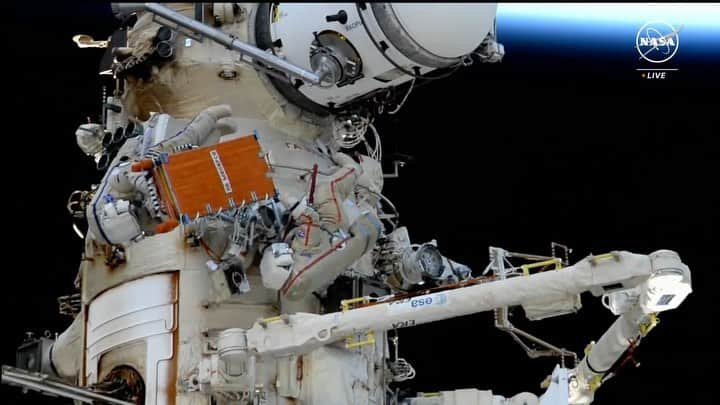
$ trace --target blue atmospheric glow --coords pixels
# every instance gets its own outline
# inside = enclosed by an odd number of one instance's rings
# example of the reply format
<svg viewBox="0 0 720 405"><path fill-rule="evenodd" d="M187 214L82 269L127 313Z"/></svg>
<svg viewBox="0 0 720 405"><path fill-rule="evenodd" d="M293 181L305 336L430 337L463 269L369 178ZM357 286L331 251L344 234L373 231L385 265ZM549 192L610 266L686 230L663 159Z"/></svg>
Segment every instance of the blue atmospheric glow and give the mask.
<svg viewBox="0 0 720 405"><path fill-rule="evenodd" d="M614 3L500 3L497 12L498 18L513 17L532 18L546 21L553 20L580 22L607 25L634 24L641 21L660 20L676 25L685 24L694 26L720 29L720 4L704 3L664 3L658 4Z"/></svg>
<svg viewBox="0 0 720 405"><path fill-rule="evenodd" d="M672 62L707 61L720 61L720 3L711 4L695 3L640 4L606 3L500 3L497 10L497 32L499 41L504 44L507 50L524 50L534 52L564 52L582 58L589 56L618 58L629 60L636 54L635 41L638 30L648 21L662 21L681 29L679 34L680 44L677 57Z"/></svg>

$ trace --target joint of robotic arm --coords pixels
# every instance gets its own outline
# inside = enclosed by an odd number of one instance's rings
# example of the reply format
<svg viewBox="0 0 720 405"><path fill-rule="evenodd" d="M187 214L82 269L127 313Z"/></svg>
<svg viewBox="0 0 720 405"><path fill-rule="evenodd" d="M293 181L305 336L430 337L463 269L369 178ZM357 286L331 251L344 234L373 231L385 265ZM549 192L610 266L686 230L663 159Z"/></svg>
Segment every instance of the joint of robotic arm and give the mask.
<svg viewBox="0 0 720 405"><path fill-rule="evenodd" d="M652 314L677 308L692 291L690 270L686 265L682 263L677 253L667 250L662 250L652 253L650 257L653 271L649 278L643 283L640 286L639 304L644 314Z"/></svg>
<svg viewBox="0 0 720 405"><path fill-rule="evenodd" d="M660 250L649 255L650 263L650 272L649 276L644 277L632 286L625 288L607 291L602 296L602 302L604 306L616 315L620 315L629 311L636 305L640 305L644 314L652 314L677 308L692 291L690 272L687 266L682 263L676 253L668 250ZM603 255L589 258L591 264L597 262Z"/></svg>
<svg viewBox="0 0 720 405"><path fill-rule="evenodd" d="M594 398L594 393L601 384L616 374L618 370L630 362L639 365L632 356L635 348L640 342L659 322L657 313L677 308L692 290L690 280L690 269L681 262L677 253L666 250L660 250L649 255L650 274L639 284L631 288L603 295L603 304L614 313L621 315L596 343L592 343L586 348L584 360L571 372L575 377L575 382L570 385L570 404L590 404ZM619 365L614 370L610 369L619 361Z"/></svg>

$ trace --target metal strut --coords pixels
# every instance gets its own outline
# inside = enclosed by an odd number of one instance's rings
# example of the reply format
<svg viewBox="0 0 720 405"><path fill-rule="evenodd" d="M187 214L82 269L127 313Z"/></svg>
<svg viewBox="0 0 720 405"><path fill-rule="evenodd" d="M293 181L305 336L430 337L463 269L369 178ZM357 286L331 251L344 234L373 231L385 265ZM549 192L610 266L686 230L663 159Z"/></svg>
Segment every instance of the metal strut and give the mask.
<svg viewBox="0 0 720 405"><path fill-rule="evenodd" d="M49 375L38 373L33 373L20 369L4 365L2 367L2 384L14 385L40 392L46 395L55 396L59 396L90 404L101 403L124 405L132 405L135 403L122 400L93 392L86 388L75 386L50 379Z"/></svg>
<svg viewBox="0 0 720 405"><path fill-rule="evenodd" d="M573 357L573 367L578 364L577 354L571 351L558 347L515 327L508 319L508 307L503 307L494 310L495 320L495 327L500 330L506 332L525 350L529 357L534 358L546 356L560 356L561 366L565 369L565 357ZM487 269L492 271L498 279L506 279L506 271L505 264L508 257L519 257L534 260L543 260L537 264L545 265L552 264L558 265L561 261L555 258L535 255L531 255L519 253L509 252L501 248L490 247L490 252L491 262ZM547 350L540 350L532 348L525 343L519 336L521 336L545 348ZM529 268L537 266L531 265L521 266L525 273Z"/></svg>
<svg viewBox="0 0 720 405"><path fill-rule="evenodd" d="M193 33L196 33L239 53L243 56L247 56L251 58L255 61L261 62L268 67L283 72L289 76L315 85L319 85L321 80L320 76L288 62L281 58L269 52L264 51L256 47L241 41L235 37L184 15L158 3L145 3L144 8L148 11L162 18L175 24L178 27L171 27L167 24L160 21L158 22L171 28L183 27Z"/></svg>

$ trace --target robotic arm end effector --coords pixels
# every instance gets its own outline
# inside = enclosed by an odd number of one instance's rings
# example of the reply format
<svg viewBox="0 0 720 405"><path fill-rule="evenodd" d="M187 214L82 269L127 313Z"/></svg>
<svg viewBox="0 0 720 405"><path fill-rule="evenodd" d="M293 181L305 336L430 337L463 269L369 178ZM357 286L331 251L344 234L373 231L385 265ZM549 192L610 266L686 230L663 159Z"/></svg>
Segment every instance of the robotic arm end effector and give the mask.
<svg viewBox="0 0 720 405"><path fill-rule="evenodd" d="M681 304L692 291L690 270L681 260L676 252L668 250L659 250L649 255L650 263L650 275L642 282L633 288L603 293L602 301L603 305L617 316L627 312L637 304L645 315L675 309Z"/></svg>
<svg viewBox="0 0 720 405"><path fill-rule="evenodd" d="M666 311L677 308L686 298L692 292L690 271L688 266L681 262L679 255L676 252L668 250L659 250L650 255L653 271L652 275L641 286L639 303L644 313L647 314Z"/></svg>
<svg viewBox="0 0 720 405"><path fill-rule="evenodd" d="M615 375L616 371L632 359L632 352L639 343L658 322L657 313L677 308L692 291L689 266L682 263L677 253L669 250L659 250L649 255L650 273L646 279L634 288L603 294L603 304L615 314L620 316L598 341L587 346L585 357L575 369L570 372L574 380L569 386L569 403L576 405L590 404L594 399L594 393L603 382ZM625 358L614 370L613 366L624 356Z"/></svg>

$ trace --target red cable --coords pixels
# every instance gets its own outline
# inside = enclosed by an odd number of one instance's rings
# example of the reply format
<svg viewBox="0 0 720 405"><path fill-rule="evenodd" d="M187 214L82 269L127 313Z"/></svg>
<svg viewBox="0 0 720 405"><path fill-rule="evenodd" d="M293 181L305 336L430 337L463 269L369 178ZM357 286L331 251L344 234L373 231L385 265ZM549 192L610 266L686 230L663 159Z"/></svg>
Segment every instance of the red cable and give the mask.
<svg viewBox="0 0 720 405"><path fill-rule="evenodd" d="M344 243L352 237L348 236L341 241L330 249L309 263L301 270L294 276L286 286L282 288L282 293L286 294L289 289L294 283L303 273L336 250Z"/></svg>
<svg viewBox="0 0 720 405"><path fill-rule="evenodd" d="M337 213L338 225L340 224L342 219L341 212L334 190L334 186L336 183L341 181L349 175L354 172L354 168L351 168L349 171L342 176L337 179L333 180L331 183L331 193L333 201L336 207Z"/></svg>

